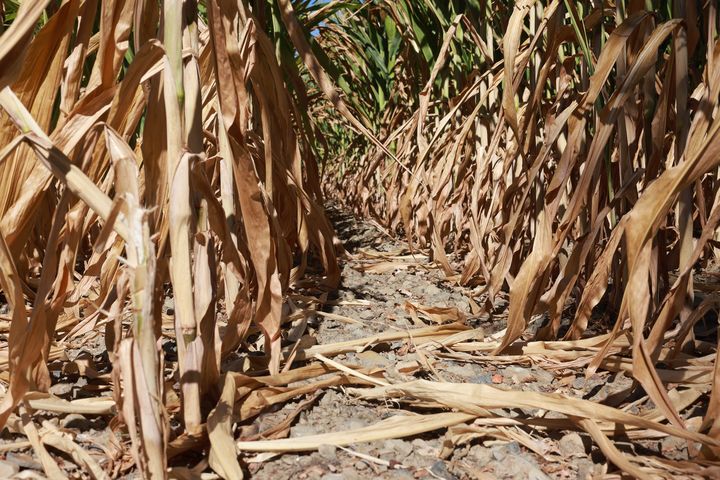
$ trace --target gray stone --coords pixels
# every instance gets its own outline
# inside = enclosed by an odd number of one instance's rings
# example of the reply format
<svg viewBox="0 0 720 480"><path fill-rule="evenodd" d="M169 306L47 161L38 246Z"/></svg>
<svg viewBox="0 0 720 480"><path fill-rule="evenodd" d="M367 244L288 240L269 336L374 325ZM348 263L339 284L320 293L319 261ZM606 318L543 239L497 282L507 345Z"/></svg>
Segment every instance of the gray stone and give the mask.
<svg viewBox="0 0 720 480"><path fill-rule="evenodd" d="M359 317L363 320L371 320L376 318L377 317L376 313L371 310L367 309L369 310L364 310L360 312Z"/></svg>
<svg viewBox="0 0 720 480"><path fill-rule="evenodd" d="M585 447L583 443L582 438L577 432L571 432L562 437L559 442L559 451L564 457L585 456Z"/></svg>
<svg viewBox="0 0 720 480"><path fill-rule="evenodd" d="M441 289L434 285L430 285L425 288L425 293L427 297L436 296L440 295L445 292Z"/></svg>
<svg viewBox="0 0 720 480"><path fill-rule="evenodd" d="M393 480L415 480L415 476L409 471L405 469L401 468L397 468L399 469L393 469L391 474Z"/></svg>
<svg viewBox="0 0 720 480"><path fill-rule="evenodd" d="M20 468L23 468L35 470L43 470L42 464L32 456L22 453L8 452L6 455L6 461L10 462L16 465Z"/></svg>
<svg viewBox="0 0 720 480"><path fill-rule="evenodd" d="M553 373L540 369L534 370L534 375L537 382L545 384L550 384L554 381L555 377Z"/></svg>
<svg viewBox="0 0 720 480"><path fill-rule="evenodd" d="M296 464L298 460L298 456L296 455L282 455L281 457L281 461L286 464L288 465L292 465Z"/></svg>
<svg viewBox="0 0 720 480"><path fill-rule="evenodd" d="M596 466L591 460L585 459L578 459L575 464L577 468L577 480L589 480L596 477Z"/></svg>
<svg viewBox="0 0 720 480"><path fill-rule="evenodd" d="M49 392L54 395L59 396L64 396L70 393L73 388L73 383L64 382L53 385L49 388Z"/></svg>
<svg viewBox="0 0 720 480"><path fill-rule="evenodd" d="M366 476L358 474L353 468L347 468L342 470L341 474L343 479L346 480L364 480Z"/></svg>
<svg viewBox="0 0 720 480"><path fill-rule="evenodd" d="M322 445L317 449L320 456L329 461L333 461L337 459L337 447L333 445Z"/></svg>
<svg viewBox="0 0 720 480"><path fill-rule="evenodd" d="M398 439L391 439L384 442L384 449L394 452L396 461L401 461L412 453L413 449L412 444Z"/></svg>
<svg viewBox="0 0 720 480"><path fill-rule="evenodd" d="M434 463L430 469L431 472L435 475L446 480L457 480L457 477L450 473L444 461L439 460Z"/></svg>
<svg viewBox="0 0 720 480"><path fill-rule="evenodd" d="M485 374L477 375L474 376L469 378L470 383L483 384L492 384L492 374L486 373Z"/></svg>
<svg viewBox="0 0 720 480"><path fill-rule="evenodd" d="M299 437L317 434L317 430L312 426L308 424L299 424L291 428L291 437Z"/></svg>
<svg viewBox="0 0 720 480"><path fill-rule="evenodd" d="M663 438L660 444L661 450L664 455L674 460L684 460L688 458L687 451L687 441L677 437L671 436Z"/></svg>
<svg viewBox="0 0 720 480"><path fill-rule="evenodd" d="M515 366L511 366L504 369L503 375L511 379L517 383L526 383L535 381L535 377L530 369Z"/></svg>
<svg viewBox="0 0 720 480"><path fill-rule="evenodd" d="M535 461L522 455L514 455L505 459L505 461L498 461L495 465L495 473L498 478L522 478L530 480L549 480L549 478L539 467Z"/></svg>
<svg viewBox="0 0 720 480"><path fill-rule="evenodd" d="M91 428L91 424L89 420L81 414L71 413L64 417L61 423L62 427L72 429L87 430Z"/></svg>
<svg viewBox="0 0 720 480"><path fill-rule="evenodd" d="M504 460L507 455L507 450L502 446L497 446L492 448L491 452L492 456L495 460L500 461Z"/></svg>
<svg viewBox="0 0 720 480"><path fill-rule="evenodd" d="M480 445L473 445L470 449L467 455L467 460L476 466L485 466L491 461L493 456L490 448L484 447Z"/></svg>
<svg viewBox="0 0 720 480"><path fill-rule="evenodd" d="M326 474L321 477L321 480L344 480L345 478L343 474L339 473L328 473L330 474Z"/></svg>

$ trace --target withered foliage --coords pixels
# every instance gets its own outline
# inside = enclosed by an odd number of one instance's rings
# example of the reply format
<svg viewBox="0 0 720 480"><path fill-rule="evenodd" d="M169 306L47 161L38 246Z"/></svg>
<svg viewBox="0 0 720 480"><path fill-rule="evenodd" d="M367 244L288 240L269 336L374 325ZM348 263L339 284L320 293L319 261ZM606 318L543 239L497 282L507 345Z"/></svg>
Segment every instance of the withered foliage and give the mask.
<svg viewBox="0 0 720 480"><path fill-rule="evenodd" d="M709 276L694 278L695 268L712 269L720 212L720 46L716 2L673 2L648 12L652 2L378 0L363 2L267 0L39 0L2 2L0 52L0 286L10 312L1 319L8 338L2 351L4 394L0 403L0 426L25 435L50 478L65 478L46 445L64 452L93 477L106 478L134 468L147 478L167 478L169 459L199 446L207 447L209 468L226 479L242 478L240 451L303 451L320 446L407 436L447 427L450 446L484 436L514 440L537 450L528 431L585 430L611 462L633 477L711 476L720 452L720 391L716 341L695 337L693 327L720 304ZM294 317L283 309L288 293L302 285L328 291L339 283L338 246L324 210L323 193L405 237L413 250L425 250L451 281L473 289L482 311L502 295L510 297L507 329L489 338L470 328L457 309L421 305L410 309L441 325L333 345L306 346L301 330L292 349L281 349L281 323L312 314L318 301L299 300L307 311ZM329 357L392 339L410 339L417 351L443 349L466 358L506 355L571 368L628 372L655 407L644 415L555 394L503 391L490 386L423 381L392 383L378 372L341 364ZM353 393L364 398L388 398L448 411L415 417L396 417L357 431L300 439L237 441L235 425L272 406L337 385L354 385ZM105 380L113 395L70 401L50 395L50 362L67 360L62 349L70 339L91 339L102 333L113 368ZM35 410L107 415L126 436L130 459L119 444L102 465L50 422L36 423ZM691 441L692 462L626 456L611 442L619 427L632 439L672 435ZM222 371L222 360L240 348L263 356L259 363L241 371ZM510 419L493 409L551 410L563 418ZM166 339L174 340L178 361L167 364L161 346ZM708 406L702 417L685 418L682 411L701 401ZM531 341L520 339L531 321L544 322ZM308 400L275 432L280 438ZM595 324L598 312L613 323L607 328ZM425 356L409 373L430 367ZM170 298L174 315L162 315Z"/></svg>

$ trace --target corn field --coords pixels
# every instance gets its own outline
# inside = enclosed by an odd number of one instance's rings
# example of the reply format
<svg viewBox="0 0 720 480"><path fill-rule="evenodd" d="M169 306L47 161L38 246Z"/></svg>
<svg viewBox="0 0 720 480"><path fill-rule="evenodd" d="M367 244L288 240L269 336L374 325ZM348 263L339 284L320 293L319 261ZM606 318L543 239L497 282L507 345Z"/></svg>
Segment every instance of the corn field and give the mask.
<svg viewBox="0 0 720 480"><path fill-rule="evenodd" d="M517 442L538 454L538 440L562 431L582 432L606 460L605 478L709 478L720 475L720 368L717 329L720 241L720 43L716 1L564 0L161 0L5 0L0 5L0 284L3 312L0 316L0 427L4 429L0 457L13 449L31 451L46 478L252 478L248 465L284 453L442 432L445 454L484 437ZM414 266L438 269L446 283L469 294L472 310L411 306L416 326L336 343L318 343L308 328L309 316L322 323L340 320L327 309L343 280L343 262L361 257L370 273ZM439 352L469 361L532 364L589 378L600 372L625 373L632 384L606 401L445 380L430 362ZM357 430L288 437L290 427L311 397L336 387L365 402L397 404L413 416L397 415ZM401 253L346 253L326 209L331 204L377 225L384 234L406 245ZM420 360L404 380L342 361L340 355L395 341L405 341ZM100 454L51 418L72 414L102 418L114 434ZM262 414L297 400L301 406L270 434L250 439L241 432ZM688 458L682 461L618 446L668 436L685 441ZM57 369L94 380L84 398L66 398L53 392ZM85 344L105 351L107 369L68 354ZM496 311L504 304L503 328L491 333L472 321Z"/></svg>

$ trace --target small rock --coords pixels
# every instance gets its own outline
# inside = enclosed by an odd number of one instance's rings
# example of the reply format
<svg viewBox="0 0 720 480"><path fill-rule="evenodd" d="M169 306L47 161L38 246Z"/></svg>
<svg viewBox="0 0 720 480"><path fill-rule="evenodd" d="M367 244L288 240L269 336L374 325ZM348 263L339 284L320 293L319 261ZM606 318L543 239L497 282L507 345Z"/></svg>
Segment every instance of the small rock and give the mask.
<svg viewBox="0 0 720 480"><path fill-rule="evenodd" d="M368 426L368 423L357 419L349 419L341 424L338 428L340 429L349 430L359 429Z"/></svg>
<svg viewBox="0 0 720 480"><path fill-rule="evenodd" d="M395 480L415 480L416 477L408 470L401 468L399 469L393 469L392 472L392 479Z"/></svg>
<svg viewBox="0 0 720 480"><path fill-rule="evenodd" d="M532 468L528 470L527 476L528 480L550 480L550 479L543 471L538 468Z"/></svg>
<svg viewBox="0 0 720 480"><path fill-rule="evenodd" d="M468 453L467 458L474 464L481 467L487 465L492 459L492 453L491 449L484 447L480 445L473 445L470 449Z"/></svg>
<svg viewBox="0 0 720 480"><path fill-rule="evenodd" d="M439 288L435 285L431 284L425 288L425 292L424 292L427 297L432 297L440 295L445 292Z"/></svg>
<svg viewBox="0 0 720 480"><path fill-rule="evenodd" d="M333 445L322 445L318 447L318 452L325 460L332 461L337 459L337 447Z"/></svg>
<svg viewBox="0 0 720 480"><path fill-rule="evenodd" d="M584 377L578 377L574 380L572 385L574 389L576 389L580 390L585 388L586 382Z"/></svg>
<svg viewBox="0 0 720 480"><path fill-rule="evenodd" d="M446 464L440 460L434 463L430 469L431 473L437 476L446 480L457 480L457 477L448 471Z"/></svg>
<svg viewBox="0 0 720 480"><path fill-rule="evenodd" d="M359 462L355 462L353 466L354 466L355 469L361 471L367 469L368 467L367 463L366 463L362 461L357 461Z"/></svg>
<svg viewBox="0 0 720 480"><path fill-rule="evenodd" d="M19 472L20 468L19 466L13 463L6 461L0 460L0 478L9 478Z"/></svg>
<svg viewBox="0 0 720 480"><path fill-rule="evenodd" d="M559 452L565 457L584 456L586 452L581 436L576 432L571 432L562 437L559 442Z"/></svg>
<svg viewBox="0 0 720 480"><path fill-rule="evenodd" d="M499 384L503 383L504 379L502 375L498 374L493 374L491 378L493 384Z"/></svg>
<svg viewBox="0 0 720 480"><path fill-rule="evenodd" d="M550 372L540 369L534 371L535 380L540 383L547 384L551 384L555 379L555 375Z"/></svg>
<svg viewBox="0 0 720 480"><path fill-rule="evenodd" d="M338 473L328 473L330 474L326 474L321 477L321 480L344 480L345 477L342 474Z"/></svg>
<svg viewBox="0 0 720 480"><path fill-rule="evenodd" d="M596 471L596 466L591 460L585 459L578 459L575 464L577 468L577 480L589 480L593 478L597 478Z"/></svg>
<svg viewBox="0 0 720 480"><path fill-rule="evenodd" d="M91 423L87 418L80 414L73 413L64 417L61 423L61 427L67 428L83 430L87 430L91 428Z"/></svg>
<svg viewBox="0 0 720 480"><path fill-rule="evenodd" d="M376 318L376 313L371 310L362 310L364 311L360 312L359 317L363 320L370 320Z"/></svg>
<svg viewBox="0 0 720 480"><path fill-rule="evenodd" d="M37 470L43 470L42 464L37 460L31 456L23 453L8 452L6 455L6 461L16 465L20 468L26 469Z"/></svg>
<svg viewBox="0 0 720 480"><path fill-rule="evenodd" d="M501 446L497 446L492 448L491 452L492 456L495 460L500 461L504 460L507 455L507 451L505 447Z"/></svg>
<svg viewBox="0 0 720 480"><path fill-rule="evenodd" d="M384 442L384 448L391 451L395 453L395 457L394 460L401 461L411 454L413 450L412 444L398 439L391 439Z"/></svg>
<svg viewBox="0 0 720 480"><path fill-rule="evenodd" d="M530 480L549 480L549 477L542 472L535 460L519 454L511 457L511 461L509 460L498 462L495 467L495 475L499 478L522 478Z"/></svg>
<svg viewBox="0 0 720 480"><path fill-rule="evenodd" d="M510 378L516 383L526 383L535 381L535 377L532 371L526 368L519 367L515 366L505 368L504 373L505 376Z"/></svg>
<svg viewBox="0 0 720 480"><path fill-rule="evenodd" d="M298 464L303 467L307 467L313 464L315 461L312 455L304 455L300 456L297 456L296 459L297 464Z"/></svg>
<svg viewBox="0 0 720 480"><path fill-rule="evenodd" d="M291 428L291 437L299 437L317 434L317 430L311 425L304 425L298 424Z"/></svg>
<svg viewBox="0 0 720 480"><path fill-rule="evenodd" d="M343 479L346 480L364 480L365 477L358 474L354 469L350 468L347 468L342 470L341 474Z"/></svg>
<svg viewBox="0 0 720 480"><path fill-rule="evenodd" d="M363 364L371 367L382 366L386 366L388 362L388 359L374 351L370 350L357 354L357 356L361 360Z"/></svg>
<svg viewBox="0 0 720 480"><path fill-rule="evenodd" d="M383 286L378 288L378 293L387 297L393 296L396 294L396 290L394 287L390 286Z"/></svg>
<svg viewBox="0 0 720 480"><path fill-rule="evenodd" d="M663 439L660 445L662 453L666 456L674 460L680 460L687 459L687 441L673 436L668 436Z"/></svg>
<svg viewBox="0 0 720 480"><path fill-rule="evenodd" d="M72 391L73 387L73 383L62 382L64 383L59 383L52 385L49 389L50 393L57 396L64 396L68 394Z"/></svg>
<svg viewBox="0 0 720 480"><path fill-rule="evenodd" d="M488 373L485 374L477 375L469 378L469 382L479 384L488 384L493 383L492 379L492 375Z"/></svg>

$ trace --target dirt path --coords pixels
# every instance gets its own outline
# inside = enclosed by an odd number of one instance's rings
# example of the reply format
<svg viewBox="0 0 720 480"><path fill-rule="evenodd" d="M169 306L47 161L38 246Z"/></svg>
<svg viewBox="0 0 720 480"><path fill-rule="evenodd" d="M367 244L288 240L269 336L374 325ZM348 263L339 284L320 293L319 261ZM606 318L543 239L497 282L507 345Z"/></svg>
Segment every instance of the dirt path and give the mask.
<svg viewBox="0 0 720 480"><path fill-rule="evenodd" d="M411 254L404 244L393 240L372 225L332 209L334 224L349 253L342 266L342 283L338 291L323 296L311 286L290 295L286 313L289 321L284 336L287 355L315 356L313 364L295 362L290 373L317 369L296 381L267 383L241 399L242 408L255 408L231 432L240 442L287 438L305 441L319 434L339 433L345 448L321 444L297 453L258 453L240 450L246 477L257 480L306 479L547 479L619 478L594 442L585 433L514 425L506 422L536 418L546 421L568 422L565 416L537 409L491 409L494 424L465 419L447 428L428 429L423 433L397 438L356 442L347 433L368 427L385 435L383 428L373 428L380 422L402 420L409 426L437 415L460 415L433 403L360 398L358 392L367 392L371 386L423 379L465 385L490 385L509 393L520 391L551 393L619 405L630 414L642 414L655 407L646 401L623 397L614 403L612 395L627 391L632 381L622 374L599 373L586 381L581 367L539 356L510 354L495 358L485 346L494 344L505 324L507 304L500 298L491 314L481 314L472 292L453 285L420 254ZM52 393L64 401L95 397L110 400L112 371L100 328L66 340L49 366L53 380ZM46 428L59 428L71 434L78 445L89 453L112 477L136 479L127 433L113 418L115 413L95 414L60 413L36 415L36 422L47 420ZM23 435L6 431L0 439L0 478L41 478L42 465ZM642 441L614 435L614 445L625 453L682 462L687 459L687 442L650 433ZM169 461L175 478L218 478L208 466L207 438L191 443ZM262 363L253 364L253 354L244 350L226 362L224 371L245 372L248 378L264 375ZM172 339L172 302L163 309L170 333L163 346L169 379L177 357ZM69 457L51 449L54 458L70 478L90 478ZM170 428L180 432L179 403L168 396L171 413ZM698 414L693 405L684 412L685 417ZM255 333L248 341L262 344ZM420 336L423 331L441 332Z"/></svg>
<svg viewBox="0 0 720 480"><path fill-rule="evenodd" d="M320 479L329 480L372 478L404 479L563 478L594 478L606 469L604 458L595 451L586 451L589 440L576 433L545 439L532 451L511 438L485 438L443 451L445 429L408 438L359 443L344 449L326 446L314 453L284 454L263 463L249 463L252 479ZM335 225L351 256L344 262L342 284L337 294L337 305L328 307L311 322L309 333L320 345L368 337L393 330L399 331L435 324L432 319L459 320L476 329L480 326L486 336L504 327L505 303L499 302L494 315L474 316L470 292L442 280L441 272L429 266L422 255L411 256L403 244L391 240L372 226L335 211ZM607 385L599 377L588 383L581 377L557 377L555 373L530 366L498 364L490 360L481 361L441 349L424 350L420 359L411 342L399 340L380 344L359 353L352 352L335 356L334 360L343 364L382 369L387 380L427 379L462 383L491 384L503 388L549 392L558 391L594 398L628 384L624 376ZM393 415L414 415L417 411L400 405L358 400L341 386L322 391L313 405L302 413L290 431L290 438L322 433L346 431L368 426ZM276 424L298 407L297 401L276 412L261 415L257 422L257 432ZM413 364L423 365L409 374L401 371ZM424 306L442 308L422 313Z"/></svg>

